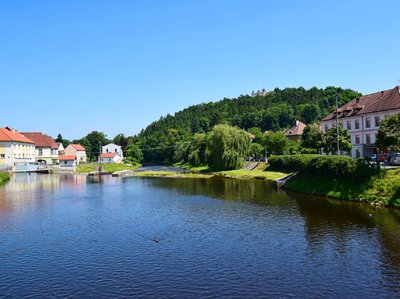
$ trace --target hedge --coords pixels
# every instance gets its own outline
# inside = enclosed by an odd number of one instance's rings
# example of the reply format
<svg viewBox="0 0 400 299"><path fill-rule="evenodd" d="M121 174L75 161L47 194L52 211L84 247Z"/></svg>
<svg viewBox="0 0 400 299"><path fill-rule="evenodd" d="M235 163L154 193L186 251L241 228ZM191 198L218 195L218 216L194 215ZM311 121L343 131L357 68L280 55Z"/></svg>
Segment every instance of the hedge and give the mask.
<svg viewBox="0 0 400 299"><path fill-rule="evenodd" d="M300 154L296 155L271 156L268 160L271 166L278 169L289 171L298 171L299 173L303 173L328 176L331 177L335 177L339 176L344 177L363 178L371 176L377 171L375 167L367 162L363 159L355 159L345 156L324 155L310 154Z"/></svg>

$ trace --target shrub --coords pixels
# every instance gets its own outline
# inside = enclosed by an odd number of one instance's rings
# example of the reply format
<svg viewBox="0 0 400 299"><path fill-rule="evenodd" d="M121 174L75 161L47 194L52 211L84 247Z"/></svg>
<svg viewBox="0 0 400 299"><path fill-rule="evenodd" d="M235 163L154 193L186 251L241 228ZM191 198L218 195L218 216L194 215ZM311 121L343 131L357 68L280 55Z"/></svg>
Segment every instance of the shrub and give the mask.
<svg viewBox="0 0 400 299"><path fill-rule="evenodd" d="M341 177L364 178L371 176L377 171L375 167L369 164L363 159L355 159L345 156L324 155L310 154L304 154L302 155L291 155L273 156L269 158L269 163L276 168L289 171L298 171L299 173L303 173L328 176L331 177Z"/></svg>

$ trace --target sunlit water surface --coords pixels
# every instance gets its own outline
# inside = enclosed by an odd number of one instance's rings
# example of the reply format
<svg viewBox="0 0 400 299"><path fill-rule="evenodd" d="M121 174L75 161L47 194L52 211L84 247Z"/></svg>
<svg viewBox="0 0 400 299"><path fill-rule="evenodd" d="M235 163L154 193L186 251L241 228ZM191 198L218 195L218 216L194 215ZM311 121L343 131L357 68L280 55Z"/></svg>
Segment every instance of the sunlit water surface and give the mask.
<svg viewBox="0 0 400 299"><path fill-rule="evenodd" d="M83 175L36 175L21 174L13 176L10 182L0 188L0 297L83 297L241 297L344 297L351 298L400 297L400 211L388 209L376 209L363 205L277 192L265 182L214 179L140 178L87 177Z"/></svg>

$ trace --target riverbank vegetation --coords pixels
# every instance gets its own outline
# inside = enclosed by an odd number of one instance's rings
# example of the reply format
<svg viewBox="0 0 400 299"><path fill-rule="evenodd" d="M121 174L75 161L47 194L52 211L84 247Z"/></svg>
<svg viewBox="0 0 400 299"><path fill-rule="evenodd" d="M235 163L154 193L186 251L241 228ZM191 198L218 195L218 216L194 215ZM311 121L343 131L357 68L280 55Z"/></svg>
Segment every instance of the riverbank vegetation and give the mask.
<svg viewBox="0 0 400 299"><path fill-rule="evenodd" d="M113 163L107 163L101 165L102 169L108 172L112 173L117 171L126 170L135 170L137 169L142 165L138 164L133 164ZM79 173L88 173L94 170L98 170L99 164L97 163L92 163L88 164L81 164L76 167L76 172Z"/></svg>
<svg viewBox="0 0 400 299"><path fill-rule="evenodd" d="M211 169L208 165L198 166L193 166L187 163L178 163L173 166L176 166L185 169L189 171L190 176L198 175L202 177L220 177L242 179L250 179L271 180L275 180L287 176L290 172L272 170L269 164L265 163L254 163L258 165L253 169L223 170L219 171Z"/></svg>
<svg viewBox="0 0 400 299"><path fill-rule="evenodd" d="M349 157L312 155L295 155L291 156L279 156L270 158L270 162L273 168L289 171L297 171L299 174L289 181L285 186L287 190L306 193L314 195L330 197L354 201L363 201L385 206L400 207L400 169L396 170L381 170L377 168L375 164L370 164L363 159L353 159Z"/></svg>
<svg viewBox="0 0 400 299"><path fill-rule="evenodd" d="M0 184L2 184L6 182L10 179L10 175L8 173L4 172L0 172Z"/></svg>

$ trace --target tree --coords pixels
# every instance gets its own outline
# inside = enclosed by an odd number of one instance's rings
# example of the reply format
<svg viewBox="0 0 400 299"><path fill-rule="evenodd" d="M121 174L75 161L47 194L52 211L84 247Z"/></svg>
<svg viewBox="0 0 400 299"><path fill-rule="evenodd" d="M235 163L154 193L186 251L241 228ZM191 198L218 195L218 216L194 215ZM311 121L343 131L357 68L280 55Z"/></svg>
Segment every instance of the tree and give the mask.
<svg viewBox="0 0 400 299"><path fill-rule="evenodd" d="M186 156L187 156L186 159L190 164L194 166L198 166L206 163L206 134L195 134L188 148Z"/></svg>
<svg viewBox="0 0 400 299"><path fill-rule="evenodd" d="M323 136L322 146L324 150L325 153L337 153L337 144L338 138L339 140L339 150L342 151L346 152L350 152L352 148L351 138L347 131L343 129L341 125L340 124L338 130L339 134L339 138L337 136L338 136L336 127L333 127L327 130Z"/></svg>
<svg viewBox="0 0 400 299"><path fill-rule="evenodd" d="M106 137L106 134L97 131L93 131L84 137L80 139L78 143L79 143L85 147L87 155L89 161L96 161L98 156L100 153L100 145L104 145L109 143L109 141Z"/></svg>
<svg viewBox="0 0 400 299"><path fill-rule="evenodd" d="M260 128L256 127L251 127L253 128L248 129L248 132L254 136L253 143L257 143L264 146L266 138L264 133L262 132Z"/></svg>
<svg viewBox="0 0 400 299"><path fill-rule="evenodd" d="M289 144L289 141L287 137L281 132L268 132L266 140L266 148L268 153L277 155L281 155L285 153Z"/></svg>
<svg viewBox="0 0 400 299"><path fill-rule="evenodd" d="M56 139L55 140L56 143L62 143L63 147L66 148L70 143L71 145L71 141L67 140L68 139L63 139L62 135L60 134L58 134Z"/></svg>
<svg viewBox="0 0 400 299"><path fill-rule="evenodd" d="M63 139L61 134L58 134L56 140L55 138L55 142L60 143L62 143Z"/></svg>
<svg viewBox="0 0 400 299"><path fill-rule="evenodd" d="M248 154L251 141L248 133L238 128L227 125L216 125L209 133L207 137L207 147L206 151L207 161L210 167L217 170L238 169L241 165L244 157Z"/></svg>
<svg viewBox="0 0 400 299"><path fill-rule="evenodd" d="M265 153L265 147L258 143L251 143L250 148L249 155L253 157L264 157Z"/></svg>
<svg viewBox="0 0 400 299"><path fill-rule="evenodd" d="M133 142L130 142L127 146L124 153L125 157L127 162L134 163L139 163L143 160L143 156L142 152L138 146L138 145Z"/></svg>
<svg viewBox="0 0 400 299"><path fill-rule="evenodd" d="M377 138L375 143L378 148L382 150L389 148L391 148L396 151L400 151L400 114L395 114L390 116L382 121L379 129Z"/></svg>
<svg viewBox="0 0 400 299"><path fill-rule="evenodd" d="M122 133L119 134L118 134L113 138L112 142L117 145L121 146L124 151L127 147L129 142L129 137L124 137L126 136Z"/></svg>
<svg viewBox="0 0 400 299"><path fill-rule="evenodd" d="M310 149L314 150L314 153L317 153L318 151L322 146L322 132L318 127L314 126L307 125L304 129L303 133L301 137L301 146L306 149Z"/></svg>

